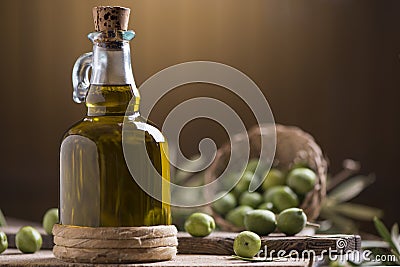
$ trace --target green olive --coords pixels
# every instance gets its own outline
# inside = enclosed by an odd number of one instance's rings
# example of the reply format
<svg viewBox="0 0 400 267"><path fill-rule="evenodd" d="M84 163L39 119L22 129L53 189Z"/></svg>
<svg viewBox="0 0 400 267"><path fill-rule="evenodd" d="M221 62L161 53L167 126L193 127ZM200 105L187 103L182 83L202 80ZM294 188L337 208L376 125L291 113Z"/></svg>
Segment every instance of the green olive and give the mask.
<svg viewBox="0 0 400 267"><path fill-rule="evenodd" d="M303 210L298 208L290 208L283 211L278 215L277 220L277 226L280 231L288 235L294 235L300 232L305 226L307 222L307 217Z"/></svg>
<svg viewBox="0 0 400 267"><path fill-rule="evenodd" d="M220 193L219 196L223 195L222 197L217 200L212 204L212 208L217 212L222 215L224 215L228 213L228 212L236 207L237 203L236 199L232 193L228 193L224 195L224 193Z"/></svg>
<svg viewBox="0 0 400 267"><path fill-rule="evenodd" d="M304 195L313 189L315 185L317 178L317 174L316 176L315 172L310 169L306 168L296 168L291 171L288 175L287 179L287 183L296 193Z"/></svg>
<svg viewBox="0 0 400 267"><path fill-rule="evenodd" d="M255 256L260 250L261 246L261 239L256 233L249 231L244 231L240 233L239 233L234 240L233 249L236 255L241 256L239 257L251 258Z"/></svg>
<svg viewBox="0 0 400 267"><path fill-rule="evenodd" d="M8 247L8 242L7 237L5 233L0 231L0 254L5 251Z"/></svg>
<svg viewBox="0 0 400 267"><path fill-rule="evenodd" d="M299 201L298 196L294 193L292 189L287 186L275 186L265 192L264 196L264 200L267 202L272 202L274 207L276 208L278 212L280 212L288 208L296 207L300 204Z"/></svg>
<svg viewBox="0 0 400 267"><path fill-rule="evenodd" d="M271 233L275 230L276 226L276 221L275 214L272 212L268 210L253 210L246 213L244 220L245 229L254 232L259 235L267 235Z"/></svg>
<svg viewBox="0 0 400 267"><path fill-rule="evenodd" d="M185 222L184 228L189 234L195 237L204 237L209 235L215 228L215 223L214 219L210 215L203 213L196 212L189 216L189 217Z"/></svg>
<svg viewBox="0 0 400 267"><path fill-rule="evenodd" d="M286 183L286 178L283 172L277 169L271 169L266 173L264 177L264 181L262 185L263 190L266 191L271 188L275 186L281 185L285 185Z"/></svg>
<svg viewBox="0 0 400 267"><path fill-rule="evenodd" d="M56 208L51 208L53 209L49 209L45 214L43 218L43 222L42 224L44 229L47 234L51 235L52 233L52 229L54 225L54 224L58 223L59 219L58 213L58 209Z"/></svg>
<svg viewBox="0 0 400 267"><path fill-rule="evenodd" d="M247 212L252 210L254 209L249 206L245 205L241 205L230 211L226 216L226 220L238 227L244 227L244 218Z"/></svg>
<svg viewBox="0 0 400 267"><path fill-rule="evenodd" d="M262 203L263 199L262 195L256 192L250 192L246 191L242 193L239 200L239 204L241 205L245 205L255 208Z"/></svg>
<svg viewBox="0 0 400 267"><path fill-rule="evenodd" d="M41 249L42 243L42 238L40 233L34 228L30 226L25 226L20 229L17 233L15 239L16 245L19 250L24 253L33 253Z"/></svg>

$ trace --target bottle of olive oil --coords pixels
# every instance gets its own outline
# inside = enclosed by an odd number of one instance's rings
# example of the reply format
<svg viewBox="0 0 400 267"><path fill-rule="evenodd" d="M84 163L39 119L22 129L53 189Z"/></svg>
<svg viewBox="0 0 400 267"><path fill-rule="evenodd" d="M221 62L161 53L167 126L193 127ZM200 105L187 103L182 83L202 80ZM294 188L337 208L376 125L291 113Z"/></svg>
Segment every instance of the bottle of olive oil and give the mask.
<svg viewBox="0 0 400 267"><path fill-rule="evenodd" d="M169 179L169 163L166 156L167 146L165 139L155 126L147 123L139 114L140 97L132 73L129 41L134 38L134 32L127 30L130 9L120 7L94 7L93 12L96 31L87 35L93 44L93 52L82 55L75 64L73 71L74 101L80 103L86 102L87 116L67 130L62 141L60 153L60 224L93 227L109 227L167 225L172 223L169 203L170 195L168 183ZM162 199L155 199L138 184L132 174L132 167L150 186L151 190L161 195ZM128 159L124 156L125 141L135 156ZM133 125L127 129L127 137L123 142L123 126L128 123ZM144 144L145 150L135 150L136 144ZM161 181L154 177L153 169L162 177Z"/></svg>

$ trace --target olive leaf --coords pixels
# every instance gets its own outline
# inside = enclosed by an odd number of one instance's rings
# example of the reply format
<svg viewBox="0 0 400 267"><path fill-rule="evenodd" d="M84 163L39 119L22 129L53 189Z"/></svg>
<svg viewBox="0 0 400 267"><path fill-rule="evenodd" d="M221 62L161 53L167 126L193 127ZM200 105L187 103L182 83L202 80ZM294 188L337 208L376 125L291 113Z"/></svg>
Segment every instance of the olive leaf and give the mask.
<svg viewBox="0 0 400 267"><path fill-rule="evenodd" d="M374 221L375 227L378 232L382 238L382 239L388 243L392 250L396 251L395 252L399 253L399 251L397 251L397 247L394 242L393 243L392 237L388 230L381 220L380 220L376 217L375 216Z"/></svg>
<svg viewBox="0 0 400 267"><path fill-rule="evenodd" d="M400 252L400 242L399 231L399 227L397 223L396 223L392 226L391 233L391 238L394 244L395 248L392 248L396 250L398 256ZM400 257L397 258L400 260Z"/></svg>
<svg viewBox="0 0 400 267"><path fill-rule="evenodd" d="M321 211L320 216L328 220L337 228L338 232L347 233L353 233L357 231L357 227L354 221L336 212L331 208L322 207L324 208Z"/></svg>
<svg viewBox="0 0 400 267"><path fill-rule="evenodd" d="M7 224L5 217L2 212L0 208L0 228L2 226L6 226Z"/></svg>
<svg viewBox="0 0 400 267"><path fill-rule="evenodd" d="M383 213L384 212L380 209L359 204L349 203L341 203L330 208L341 214L354 219L362 220L366 220L370 221L371 220L375 217L382 217Z"/></svg>
<svg viewBox="0 0 400 267"><path fill-rule="evenodd" d="M393 248L391 251L391 252L394 256L395 255L398 260L397 259L396 264L400 265L400 253L396 252Z"/></svg>
<svg viewBox="0 0 400 267"><path fill-rule="evenodd" d="M361 193L364 189L375 181L375 175L371 174L367 176L361 175L356 176L347 181L346 181L339 185L335 188L329 193L329 200L327 201L332 201L336 203L340 203L345 202L352 199Z"/></svg>

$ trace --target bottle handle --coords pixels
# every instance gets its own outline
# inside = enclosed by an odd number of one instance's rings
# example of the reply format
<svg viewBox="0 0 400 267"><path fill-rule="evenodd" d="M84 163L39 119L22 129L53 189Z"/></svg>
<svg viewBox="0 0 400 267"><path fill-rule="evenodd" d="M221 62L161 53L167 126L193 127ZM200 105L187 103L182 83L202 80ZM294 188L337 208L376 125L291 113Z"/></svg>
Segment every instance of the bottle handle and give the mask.
<svg viewBox="0 0 400 267"><path fill-rule="evenodd" d="M82 55L77 59L73 67L72 75L73 91L73 100L77 103L81 103L85 102L86 96L90 85L90 81L89 72L92 66L92 59L93 53L89 52Z"/></svg>

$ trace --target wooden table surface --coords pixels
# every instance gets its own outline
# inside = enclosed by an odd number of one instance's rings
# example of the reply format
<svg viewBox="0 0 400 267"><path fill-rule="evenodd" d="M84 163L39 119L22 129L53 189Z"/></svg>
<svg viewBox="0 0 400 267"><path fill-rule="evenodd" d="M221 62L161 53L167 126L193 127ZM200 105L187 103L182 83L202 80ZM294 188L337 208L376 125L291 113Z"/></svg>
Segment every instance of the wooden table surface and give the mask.
<svg viewBox="0 0 400 267"><path fill-rule="evenodd" d="M199 238L191 237L190 234L178 232L178 254L174 260L170 261L142 264L118 265L121 266L130 266L134 267L141 266L203 266L207 267L216 266L246 266L250 267L257 266L305 266L309 265L309 261L305 260L300 261L284 259L280 261L266 262L249 262L235 259L230 255L233 255L233 241L237 234L232 232L214 232L210 236L203 238ZM0 229L8 235L9 247L4 253L0 255L0 266L52 266L56 267L73 266L95 266L90 264L75 264L62 262L54 258L51 249L53 247L52 236L46 235L40 225L16 220L9 220L9 226ZM269 252L272 250L278 251L283 250L287 252L294 250L301 252L305 250L313 250L318 256L321 251L330 249L334 250L351 251L360 249L361 241L360 237L356 235L307 235L307 232L296 236L288 237L281 234L272 234L268 236L262 237L262 247L267 246ZM15 249L15 235L19 228L24 225L31 225L38 229L41 233L43 238L43 243L42 250L33 254L23 254ZM117 266L103 264L99 266Z"/></svg>
<svg viewBox="0 0 400 267"><path fill-rule="evenodd" d="M53 255L51 250L42 250L33 254L23 254L15 249L9 249L0 255L0 266L17 267L25 267L29 266L36 267L50 267L86 267L99 266L103 267L110 266L143 267L151 266L164 267L201 267L199 266L208 267L226 267L230 266L239 267L275 266L283 267L287 266L294 267L303 267L308 266L309 262L307 261L287 261L287 260L279 262L249 262L235 259L230 256L206 255L177 255L174 260L169 261L150 263L128 264L115 265L105 264L94 265L92 264L80 264L66 263L56 259Z"/></svg>

